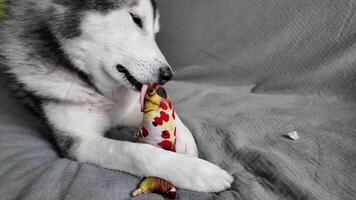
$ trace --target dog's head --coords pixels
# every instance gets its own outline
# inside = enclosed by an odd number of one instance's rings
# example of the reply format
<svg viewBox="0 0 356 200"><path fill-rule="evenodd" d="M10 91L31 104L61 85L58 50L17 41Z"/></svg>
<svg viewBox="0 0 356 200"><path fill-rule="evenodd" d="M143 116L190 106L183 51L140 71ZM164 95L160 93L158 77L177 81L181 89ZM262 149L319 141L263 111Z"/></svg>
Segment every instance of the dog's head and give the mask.
<svg viewBox="0 0 356 200"><path fill-rule="evenodd" d="M55 4L54 9L60 17L60 20L57 16L56 36L60 41L63 50L75 67L88 74L99 87L105 87L112 83L122 85L139 90L143 84L156 83L164 84L172 78L172 70L157 45L154 37L159 30L159 15L155 0L70 0L54 0Z"/></svg>

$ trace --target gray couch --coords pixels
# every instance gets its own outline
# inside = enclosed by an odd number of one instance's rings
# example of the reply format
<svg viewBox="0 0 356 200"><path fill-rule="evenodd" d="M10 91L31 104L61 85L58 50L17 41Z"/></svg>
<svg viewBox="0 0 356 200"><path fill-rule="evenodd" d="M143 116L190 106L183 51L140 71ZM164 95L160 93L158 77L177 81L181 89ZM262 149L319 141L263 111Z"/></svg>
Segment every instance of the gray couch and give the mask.
<svg viewBox="0 0 356 200"><path fill-rule="evenodd" d="M241 0L182 0L176 1L160 0L159 4L161 9L162 30L158 37L159 44L176 72L174 80L167 85L175 104L176 109L194 134L198 144L200 156L227 169L236 178L231 189L218 194L179 191L180 199L221 199L274 200L283 199L350 200L355 199L356 191L356 45L356 2L352 0ZM133 176L61 158L40 122L14 100L4 90L0 95L0 196L2 200L16 199L37 200L41 199L106 200L127 199L140 180ZM300 134L300 140L290 140L284 135L295 130ZM150 194L135 199L162 199L160 195Z"/></svg>

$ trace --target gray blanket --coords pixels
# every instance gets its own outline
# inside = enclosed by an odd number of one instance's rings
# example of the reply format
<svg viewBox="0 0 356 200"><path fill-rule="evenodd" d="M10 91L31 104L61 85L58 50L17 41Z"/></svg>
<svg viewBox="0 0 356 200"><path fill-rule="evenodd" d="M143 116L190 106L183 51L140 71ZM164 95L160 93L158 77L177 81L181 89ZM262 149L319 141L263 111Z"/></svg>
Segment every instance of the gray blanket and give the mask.
<svg viewBox="0 0 356 200"><path fill-rule="evenodd" d="M176 72L175 80L167 84L177 111L195 135L201 157L219 165L228 170L235 178L232 189L218 194L202 193L179 190L180 199L223 199L274 200L283 199L350 200L355 199L356 191L356 45L356 0L223 0L180 0L176 1L160 1L162 25L159 43ZM7 91L0 92L0 199L17 199L36 200L41 199L108 200L127 199L139 181L136 177L86 164L82 164L60 157L42 124L10 97ZM284 135L297 130L300 140L290 140ZM136 199L162 199L160 195L150 194Z"/></svg>

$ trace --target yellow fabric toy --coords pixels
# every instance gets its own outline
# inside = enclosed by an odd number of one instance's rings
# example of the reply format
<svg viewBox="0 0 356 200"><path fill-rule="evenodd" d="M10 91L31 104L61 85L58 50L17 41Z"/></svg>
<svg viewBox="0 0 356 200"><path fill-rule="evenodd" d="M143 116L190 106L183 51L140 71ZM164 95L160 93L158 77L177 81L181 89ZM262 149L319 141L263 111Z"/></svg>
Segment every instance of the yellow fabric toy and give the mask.
<svg viewBox="0 0 356 200"><path fill-rule="evenodd" d="M176 192L176 188L170 183L169 182L159 178L153 177L147 177L149 178L145 178L140 184L138 189L133 192L133 196L135 197L142 194L149 193L156 193L161 194L169 198L176 199L178 196Z"/></svg>
<svg viewBox="0 0 356 200"><path fill-rule="evenodd" d="M149 86L147 84L142 87L140 99L141 109L144 114L142 126L139 132L139 142L150 144L163 149L175 152L176 150L176 129L174 107L173 109L172 103L164 87L158 84L153 84ZM153 177L148 177L140 184L138 189L134 191L133 196L137 196L144 193L158 193L170 198L177 198L176 188L169 182L159 178Z"/></svg>

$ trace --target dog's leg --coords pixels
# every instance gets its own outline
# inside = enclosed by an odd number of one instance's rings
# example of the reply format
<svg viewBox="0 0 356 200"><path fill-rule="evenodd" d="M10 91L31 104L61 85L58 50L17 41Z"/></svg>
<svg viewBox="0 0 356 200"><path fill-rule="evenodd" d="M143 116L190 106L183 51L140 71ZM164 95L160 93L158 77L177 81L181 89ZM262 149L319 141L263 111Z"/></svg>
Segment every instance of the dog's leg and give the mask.
<svg viewBox="0 0 356 200"><path fill-rule="evenodd" d="M213 164L203 160L188 155L175 153L157 148L147 144L141 144L119 141L112 140L102 137L93 137L81 141L74 153L79 161L91 163L107 168L121 171L143 177L153 176L162 178L171 182L179 188L203 192L218 192L231 187L233 179L230 174Z"/></svg>
<svg viewBox="0 0 356 200"><path fill-rule="evenodd" d="M176 121L177 135L176 152L186 154L197 157L198 156L198 152L196 143L192 134L188 128L186 127L177 114L176 115Z"/></svg>
<svg viewBox="0 0 356 200"><path fill-rule="evenodd" d="M122 141L111 140L103 136L104 131L110 124L110 117L101 110L89 105L73 105L54 103L49 103L43 106L48 119L57 133L68 138L75 138L74 143L69 146L70 155L75 159L81 162L91 163L103 167L111 169L118 170L139 176L155 176L160 177L171 182L181 189L186 189L204 192L216 192L221 191L230 187L233 180L233 177L216 165L189 155L174 153L157 148L147 144L141 144Z"/></svg>

